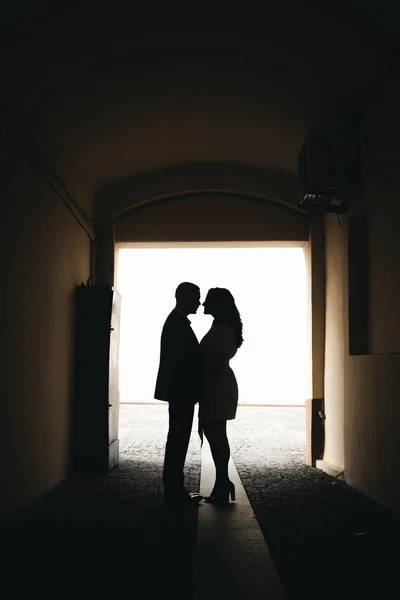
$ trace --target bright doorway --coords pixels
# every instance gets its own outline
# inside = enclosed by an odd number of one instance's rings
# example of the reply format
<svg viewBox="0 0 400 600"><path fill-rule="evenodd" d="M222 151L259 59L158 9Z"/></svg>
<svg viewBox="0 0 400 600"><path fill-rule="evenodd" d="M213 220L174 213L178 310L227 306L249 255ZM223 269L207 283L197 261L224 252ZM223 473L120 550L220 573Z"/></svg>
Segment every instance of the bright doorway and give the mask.
<svg viewBox="0 0 400 600"><path fill-rule="evenodd" d="M120 359L120 403L141 403L154 402L154 389L158 366L161 330L165 319L174 306L174 291L181 281L191 281L200 286L203 301L209 287L226 287L232 292L243 321L245 342L231 363L239 384L239 404L303 406L306 398L311 397L311 368L309 326L309 305L305 259L303 249L298 247L274 247L258 244L142 244L117 245L116 287L122 293ZM212 320L200 307L197 315L189 315L193 329L200 340L210 327Z"/></svg>

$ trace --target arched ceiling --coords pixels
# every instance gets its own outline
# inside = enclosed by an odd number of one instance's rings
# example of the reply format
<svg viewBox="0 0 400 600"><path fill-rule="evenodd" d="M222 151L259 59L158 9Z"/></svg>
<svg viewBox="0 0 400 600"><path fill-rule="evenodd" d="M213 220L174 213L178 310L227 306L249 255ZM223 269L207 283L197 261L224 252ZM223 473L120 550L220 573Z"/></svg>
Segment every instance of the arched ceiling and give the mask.
<svg viewBox="0 0 400 600"><path fill-rule="evenodd" d="M86 184L94 188L145 171L192 162L229 162L265 167L295 176L298 150L310 125L323 122L339 122L351 112L362 109L395 47L394 22L380 4L350 0L342 4L282 2L263 17L232 17L205 27L199 22L179 27L171 16L139 17L109 13L104 16L73 15L57 7L41 9L42 3L30 3L5 5L3 24L3 53L1 58L5 99L37 141L58 163L69 162L69 169L79 169Z"/></svg>

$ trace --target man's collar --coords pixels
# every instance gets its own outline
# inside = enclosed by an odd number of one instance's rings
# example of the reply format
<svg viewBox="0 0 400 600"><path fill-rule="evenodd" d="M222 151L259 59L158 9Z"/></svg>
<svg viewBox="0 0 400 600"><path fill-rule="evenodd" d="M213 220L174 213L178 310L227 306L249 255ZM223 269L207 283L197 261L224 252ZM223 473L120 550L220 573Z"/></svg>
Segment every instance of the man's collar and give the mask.
<svg viewBox="0 0 400 600"><path fill-rule="evenodd" d="M186 315L182 312L176 307L173 309L178 313L190 323L191 323L191 322L188 317L187 315Z"/></svg>

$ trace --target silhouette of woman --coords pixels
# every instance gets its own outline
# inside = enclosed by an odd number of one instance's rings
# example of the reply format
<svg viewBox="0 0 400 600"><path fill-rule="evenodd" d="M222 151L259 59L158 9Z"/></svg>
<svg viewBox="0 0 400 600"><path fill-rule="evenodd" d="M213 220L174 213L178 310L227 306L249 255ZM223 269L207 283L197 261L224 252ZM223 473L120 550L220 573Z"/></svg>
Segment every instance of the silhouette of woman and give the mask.
<svg viewBox="0 0 400 600"><path fill-rule="evenodd" d="M200 347L203 364L203 387L199 405L199 431L202 439L203 430L209 443L216 470L216 477L215 484L211 493L205 500L214 504L229 503L229 495L231 500L235 500L235 486L230 480L228 474L228 466L230 455L230 448L226 430L227 420L235 419L238 400L238 388L235 376L229 364L230 359L234 356L243 342L242 332L243 328L241 318L233 297L229 290L222 288L210 288L203 304L205 314L210 314L215 318L210 329L200 342Z"/></svg>

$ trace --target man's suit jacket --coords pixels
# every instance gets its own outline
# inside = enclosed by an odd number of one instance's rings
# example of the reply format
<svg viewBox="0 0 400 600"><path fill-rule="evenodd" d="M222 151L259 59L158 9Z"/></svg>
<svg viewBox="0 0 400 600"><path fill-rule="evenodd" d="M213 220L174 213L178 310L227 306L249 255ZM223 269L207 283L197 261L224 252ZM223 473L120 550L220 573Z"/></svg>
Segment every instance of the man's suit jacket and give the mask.
<svg viewBox="0 0 400 600"><path fill-rule="evenodd" d="M190 322L186 317L174 309L167 318L162 330L161 339L160 361L155 391L155 398L169 402L180 401L196 403L199 398L202 366L199 343L191 327Z"/></svg>

